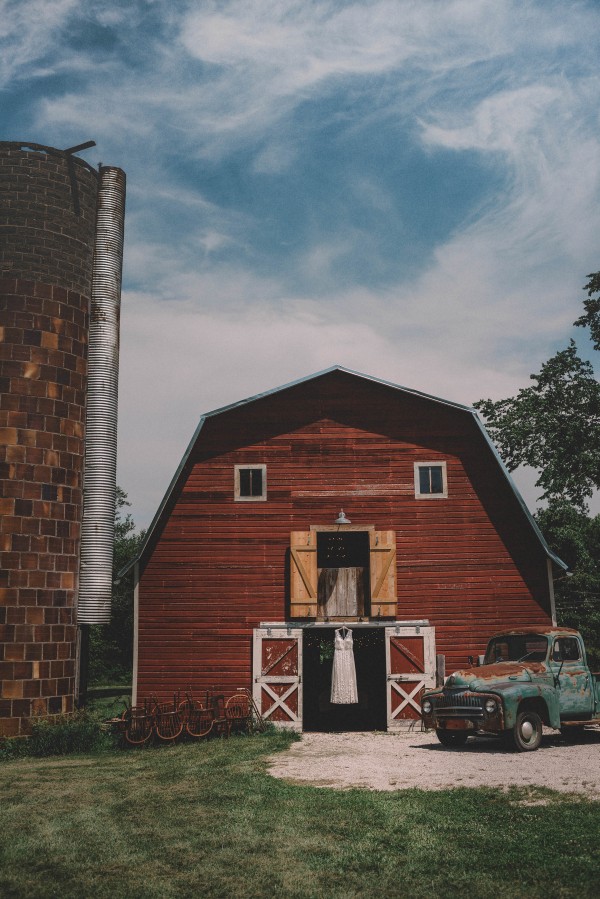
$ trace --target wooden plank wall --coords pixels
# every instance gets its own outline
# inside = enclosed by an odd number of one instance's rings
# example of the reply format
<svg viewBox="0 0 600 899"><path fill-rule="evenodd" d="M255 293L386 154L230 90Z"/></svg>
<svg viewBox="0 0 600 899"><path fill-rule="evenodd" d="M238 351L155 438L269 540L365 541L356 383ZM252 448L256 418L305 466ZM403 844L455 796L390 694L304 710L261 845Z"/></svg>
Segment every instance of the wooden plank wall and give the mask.
<svg viewBox="0 0 600 899"><path fill-rule="evenodd" d="M464 664L468 654L483 653L488 635L502 628L550 623L546 557L469 414L337 371L207 420L180 489L144 565L139 604L138 695L167 695L190 684L196 692L215 686L228 692L251 683L252 629L262 621L283 621L289 613L289 531L333 523L342 506L352 522L397 532L398 619L428 618L436 628L436 652L445 654L447 671ZM267 502L233 502L235 463L267 463ZM447 461L448 499L414 499L413 462Z"/></svg>

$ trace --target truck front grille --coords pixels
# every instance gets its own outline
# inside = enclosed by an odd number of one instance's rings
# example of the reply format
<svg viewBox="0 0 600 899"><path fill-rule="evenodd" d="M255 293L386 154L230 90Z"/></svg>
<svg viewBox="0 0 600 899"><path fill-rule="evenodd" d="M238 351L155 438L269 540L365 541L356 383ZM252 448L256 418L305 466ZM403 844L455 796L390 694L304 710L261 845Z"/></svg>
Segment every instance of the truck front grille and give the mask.
<svg viewBox="0 0 600 899"><path fill-rule="evenodd" d="M434 704L435 711L442 717L483 717L483 703L486 697L474 694L467 691L446 691L440 695L435 697Z"/></svg>

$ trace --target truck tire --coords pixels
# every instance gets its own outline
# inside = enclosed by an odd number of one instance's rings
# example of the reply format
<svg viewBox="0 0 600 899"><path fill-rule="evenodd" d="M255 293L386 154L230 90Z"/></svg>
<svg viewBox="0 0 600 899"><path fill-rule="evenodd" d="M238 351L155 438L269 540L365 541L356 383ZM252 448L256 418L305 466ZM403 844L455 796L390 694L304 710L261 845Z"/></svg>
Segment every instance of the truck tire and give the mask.
<svg viewBox="0 0 600 899"><path fill-rule="evenodd" d="M455 748L464 746L467 742L468 734L466 731L451 731L439 729L436 732L437 737L441 744L446 747L453 747Z"/></svg>
<svg viewBox="0 0 600 899"><path fill-rule="evenodd" d="M537 712L530 710L518 711L516 722L510 734L510 741L514 749L520 752L533 751L538 749L541 743L542 735L542 720Z"/></svg>

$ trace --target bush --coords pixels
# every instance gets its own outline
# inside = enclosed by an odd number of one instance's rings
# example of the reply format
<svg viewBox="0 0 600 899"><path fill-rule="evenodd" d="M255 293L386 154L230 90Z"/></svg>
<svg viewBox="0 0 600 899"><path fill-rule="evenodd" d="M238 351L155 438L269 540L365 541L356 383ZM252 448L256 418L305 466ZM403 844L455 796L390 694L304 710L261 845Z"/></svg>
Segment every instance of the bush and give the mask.
<svg viewBox="0 0 600 899"><path fill-rule="evenodd" d="M109 748L114 745L113 738L101 727L100 722L84 712L80 712L68 717L62 717L54 721L43 720L34 724L32 730L32 734L28 742L29 754L35 756L49 756L93 752Z"/></svg>
<svg viewBox="0 0 600 899"><path fill-rule="evenodd" d="M0 740L0 761L4 761L29 756L41 757L94 752L110 749L115 746L115 738L105 731L97 719L85 712L78 712L70 716L63 716L52 721L46 720L34 721L30 737L6 739Z"/></svg>
<svg viewBox="0 0 600 899"><path fill-rule="evenodd" d="M28 746L29 740L25 737L17 737L7 738L0 738L0 761L7 761L19 758L28 755Z"/></svg>

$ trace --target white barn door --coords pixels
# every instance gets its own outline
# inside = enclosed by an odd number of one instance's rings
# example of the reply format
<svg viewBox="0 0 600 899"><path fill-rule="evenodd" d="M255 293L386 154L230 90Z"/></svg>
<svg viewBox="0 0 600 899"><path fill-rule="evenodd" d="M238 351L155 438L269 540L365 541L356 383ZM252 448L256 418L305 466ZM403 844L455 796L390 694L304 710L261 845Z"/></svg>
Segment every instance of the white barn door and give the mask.
<svg viewBox="0 0 600 899"><path fill-rule="evenodd" d="M392 626L385 628L387 724L388 731L397 731L415 728L420 720L421 709L420 702L423 690L435 687L436 678L435 628L431 626Z"/></svg>
<svg viewBox="0 0 600 899"><path fill-rule="evenodd" d="M302 628L269 628L254 629L253 662L253 697L263 719L271 722L277 726L302 732Z"/></svg>

